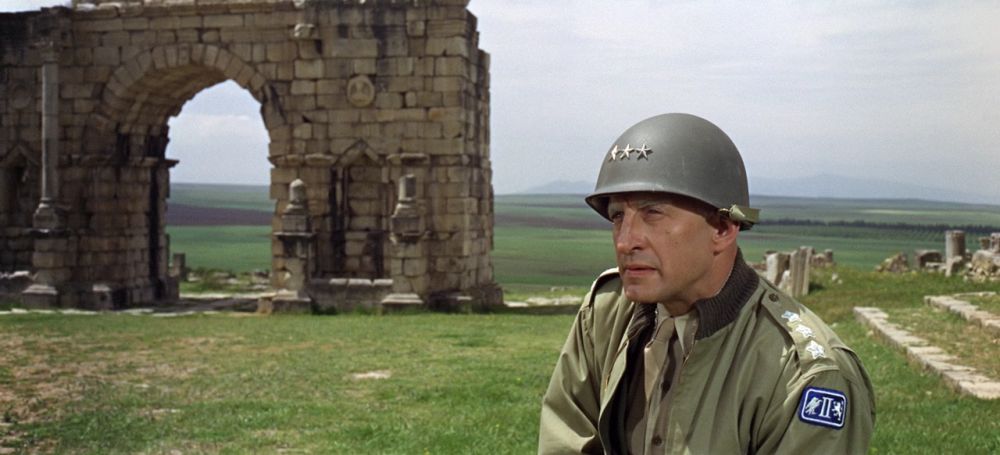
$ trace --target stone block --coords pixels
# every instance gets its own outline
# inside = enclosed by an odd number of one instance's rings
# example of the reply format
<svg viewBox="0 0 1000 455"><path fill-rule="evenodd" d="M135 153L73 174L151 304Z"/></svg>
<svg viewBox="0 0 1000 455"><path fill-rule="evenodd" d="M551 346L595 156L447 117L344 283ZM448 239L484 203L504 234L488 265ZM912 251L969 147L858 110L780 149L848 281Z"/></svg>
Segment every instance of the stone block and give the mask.
<svg viewBox="0 0 1000 455"><path fill-rule="evenodd" d="M374 39L342 39L340 40L324 40L324 50L327 50L327 57L361 57L378 58L378 40Z"/></svg>
<svg viewBox="0 0 1000 455"><path fill-rule="evenodd" d="M307 79L318 79L323 77L323 60L296 60L294 63L294 73L296 78Z"/></svg>
<svg viewBox="0 0 1000 455"><path fill-rule="evenodd" d="M462 91L467 88L469 83L467 79L462 77L448 76L446 77L436 77L433 79L432 88L434 92L451 92Z"/></svg>
<svg viewBox="0 0 1000 455"><path fill-rule="evenodd" d="M470 54L469 49L469 41L463 37L449 37L445 38L437 37L430 37L426 39L425 50L426 54L434 56L460 56L468 58Z"/></svg>
<svg viewBox="0 0 1000 455"><path fill-rule="evenodd" d="M462 57L440 57L435 60L435 75L440 76L459 76L467 78L469 77L469 65L467 59Z"/></svg>
<svg viewBox="0 0 1000 455"><path fill-rule="evenodd" d="M117 66L121 63L119 49L116 47L98 47L93 49L94 59L94 64L102 66Z"/></svg>
<svg viewBox="0 0 1000 455"><path fill-rule="evenodd" d="M296 95L313 95L317 93L317 86L315 81L307 80L293 80L291 86L291 94Z"/></svg>
<svg viewBox="0 0 1000 455"><path fill-rule="evenodd" d="M203 22L202 26L206 28L216 28L239 27L244 27L244 18L242 15L224 14L219 15L207 15L202 17Z"/></svg>

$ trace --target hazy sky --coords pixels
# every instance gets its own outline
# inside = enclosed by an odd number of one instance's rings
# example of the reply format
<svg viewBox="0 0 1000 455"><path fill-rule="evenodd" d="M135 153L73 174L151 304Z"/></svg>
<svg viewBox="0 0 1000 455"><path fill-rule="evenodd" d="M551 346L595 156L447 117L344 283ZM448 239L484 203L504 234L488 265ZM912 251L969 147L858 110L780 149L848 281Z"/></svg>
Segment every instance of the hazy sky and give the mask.
<svg viewBox="0 0 1000 455"><path fill-rule="evenodd" d="M624 129L643 118L666 112L690 112L707 118L723 128L740 148L751 177L800 177L824 173L945 187L983 195L1000 205L1000 26L1000 4L993 2L693 2L562 0L473 0L469 8L479 17L480 45L491 54L491 148L497 193L517 191L554 180L593 181L605 151ZM266 140L255 101L231 83L201 93L172 122L170 156L182 160L173 172L173 181L263 183L267 181ZM60 2L0 0L0 10Z"/></svg>

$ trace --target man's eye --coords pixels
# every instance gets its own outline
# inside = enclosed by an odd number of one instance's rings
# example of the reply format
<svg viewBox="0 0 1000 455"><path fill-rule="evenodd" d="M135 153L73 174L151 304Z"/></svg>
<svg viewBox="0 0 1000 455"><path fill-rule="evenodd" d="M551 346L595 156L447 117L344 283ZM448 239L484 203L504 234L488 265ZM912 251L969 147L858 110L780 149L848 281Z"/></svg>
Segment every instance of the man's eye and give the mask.
<svg viewBox="0 0 1000 455"><path fill-rule="evenodd" d="M621 220L623 216L622 212L613 212L609 213L609 219L613 222L617 222Z"/></svg>

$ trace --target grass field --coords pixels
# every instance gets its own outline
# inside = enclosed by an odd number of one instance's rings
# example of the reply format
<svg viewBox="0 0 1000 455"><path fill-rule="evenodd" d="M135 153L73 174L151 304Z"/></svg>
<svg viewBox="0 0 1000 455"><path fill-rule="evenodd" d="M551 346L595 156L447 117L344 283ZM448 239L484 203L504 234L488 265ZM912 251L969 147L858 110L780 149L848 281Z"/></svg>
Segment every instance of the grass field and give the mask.
<svg viewBox="0 0 1000 455"><path fill-rule="evenodd" d="M205 315L169 319L126 315L71 316L30 314L0 317L0 446L44 453L248 453L533 453L540 399L573 316L420 314L379 316L343 315L337 317ZM907 363L903 355L872 339L850 314L853 305L877 305L895 313L923 307L922 295L985 290L997 287L933 275L888 275L843 268L815 275L815 292L804 298L861 356L876 388L878 417L871 453L995 453L1000 450L1000 401L981 401L954 394L936 378ZM387 379L361 379L354 374L389 374Z"/></svg>
<svg viewBox="0 0 1000 455"><path fill-rule="evenodd" d="M184 252L188 266L242 272L257 270L269 270L271 266L271 226L167 226L167 232L170 237L171 252Z"/></svg>
<svg viewBox="0 0 1000 455"><path fill-rule="evenodd" d="M535 447L539 401L573 316L502 314L484 315L443 314L306 316L201 315L168 319L117 314L79 316L33 314L0 316L0 447L22 452L64 453L532 453ZM774 198L759 200L766 213L797 220L883 223L878 225L764 223L740 237L746 258L755 261L768 249L787 250L803 245L833 250L841 267L815 272L813 292L802 300L827 320L863 360L876 387L878 418L872 453L997 453L1000 449L1000 401L981 401L954 394L936 378L907 363L902 355L872 338L850 313L854 305L879 306L923 336L957 330L968 336L941 340L989 373L997 372L995 341L922 304L922 295L999 289L1000 285L967 283L958 278L919 274L883 275L869 270L889 254L921 248L943 249L943 235L934 224L946 219L957 225L1000 224L998 207L943 204L921 201L883 202ZM497 279L510 296L581 294L596 274L614 264L608 227L574 196L498 196L494 259ZM186 252L189 266L243 271L270 268L270 226L168 226L172 252ZM194 205L271 211L271 204L259 187L175 187L170 201ZM983 299L984 306L1000 307L996 299Z"/></svg>

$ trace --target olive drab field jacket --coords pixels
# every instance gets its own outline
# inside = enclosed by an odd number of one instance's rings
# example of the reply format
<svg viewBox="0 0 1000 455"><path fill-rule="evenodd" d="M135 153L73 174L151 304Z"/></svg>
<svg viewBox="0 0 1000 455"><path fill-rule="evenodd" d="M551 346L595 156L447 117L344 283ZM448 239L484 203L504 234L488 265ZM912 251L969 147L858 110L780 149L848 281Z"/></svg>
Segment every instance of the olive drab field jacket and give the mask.
<svg viewBox="0 0 1000 455"><path fill-rule="evenodd" d="M649 447L635 451L627 446L622 403L628 403L629 365L629 340L626 330L634 314L634 304L624 297L619 276L613 269L599 276L580 309L560 355L542 404L538 453L548 454L589 453L767 454L866 453L876 419L872 385L858 358L814 313L774 288L738 258L728 282L718 296L695 303L699 321L694 342L680 368L678 380L670 386L671 397L666 418L668 428L659 428Z"/></svg>

